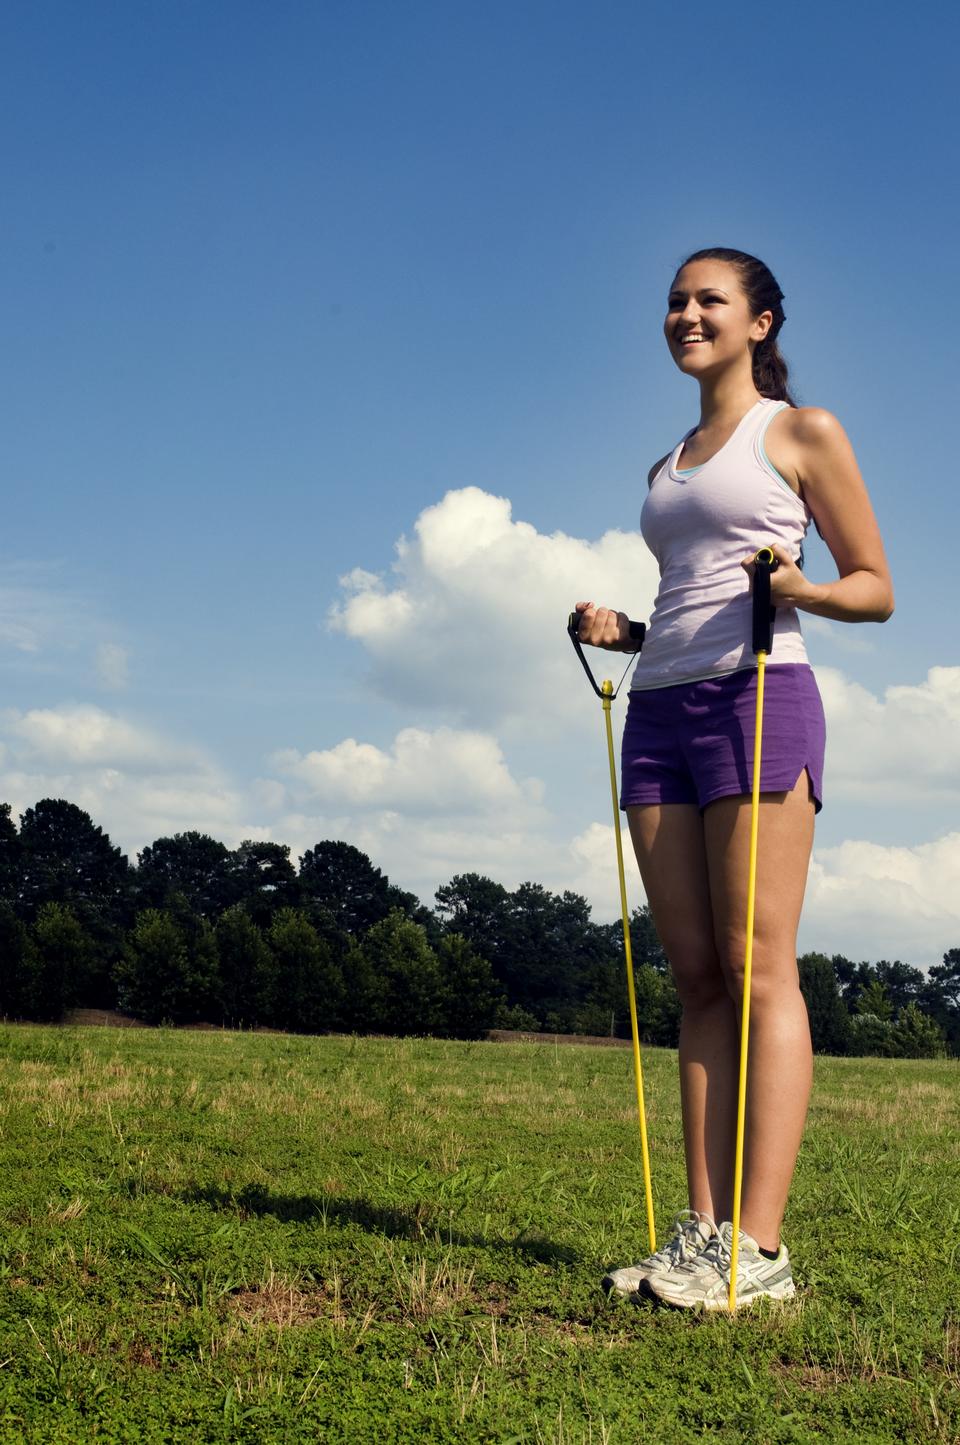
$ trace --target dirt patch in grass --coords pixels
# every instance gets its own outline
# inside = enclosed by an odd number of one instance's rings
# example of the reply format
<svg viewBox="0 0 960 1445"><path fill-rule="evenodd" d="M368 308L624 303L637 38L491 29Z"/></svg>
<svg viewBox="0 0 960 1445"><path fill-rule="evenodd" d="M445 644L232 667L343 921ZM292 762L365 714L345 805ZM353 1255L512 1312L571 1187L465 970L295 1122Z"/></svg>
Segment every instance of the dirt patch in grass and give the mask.
<svg viewBox="0 0 960 1445"><path fill-rule="evenodd" d="M146 1028L150 1026L136 1018L113 1010L75 1009L66 1013L62 1021L65 1026L88 1026L130 1028Z"/></svg>
<svg viewBox="0 0 960 1445"><path fill-rule="evenodd" d="M308 1324L319 1318L330 1317L331 1308L324 1289L304 1291L277 1281L257 1288L240 1291L231 1297L230 1304L233 1311L248 1324L263 1322L282 1328Z"/></svg>
<svg viewBox="0 0 960 1445"><path fill-rule="evenodd" d="M149 1346L139 1340L130 1346L127 1352L127 1357L130 1363L138 1367L147 1369L158 1370L163 1367L163 1362L154 1355Z"/></svg>

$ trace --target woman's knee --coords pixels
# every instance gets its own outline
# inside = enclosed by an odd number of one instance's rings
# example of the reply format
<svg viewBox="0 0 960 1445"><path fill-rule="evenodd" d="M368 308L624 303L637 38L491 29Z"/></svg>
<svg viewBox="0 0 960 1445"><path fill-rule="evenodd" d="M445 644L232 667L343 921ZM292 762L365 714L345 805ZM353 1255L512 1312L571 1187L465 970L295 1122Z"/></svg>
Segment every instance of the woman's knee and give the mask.
<svg viewBox="0 0 960 1445"><path fill-rule="evenodd" d="M677 951L669 954L673 978L681 1004L685 1010L708 1008L727 996L727 984L716 953L708 947L693 951Z"/></svg>
<svg viewBox="0 0 960 1445"><path fill-rule="evenodd" d="M752 953L751 980L751 1008L762 1009L768 1002L773 1003L784 997L784 990L799 990L799 977L794 950L786 940L755 935ZM732 999L738 1003L742 1000L745 968L746 938L744 930L731 930L716 942L720 969L726 990Z"/></svg>

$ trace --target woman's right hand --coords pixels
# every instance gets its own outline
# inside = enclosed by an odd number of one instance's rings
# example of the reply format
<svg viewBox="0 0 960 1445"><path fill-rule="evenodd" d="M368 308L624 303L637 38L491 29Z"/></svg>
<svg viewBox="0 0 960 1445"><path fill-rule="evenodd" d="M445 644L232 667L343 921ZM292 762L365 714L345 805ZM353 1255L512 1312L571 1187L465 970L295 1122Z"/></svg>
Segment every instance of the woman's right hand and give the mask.
<svg viewBox="0 0 960 1445"><path fill-rule="evenodd" d="M635 652L638 646L630 636L629 619L626 613L595 606L594 602L576 602L574 611L580 615L578 636L581 643L612 651Z"/></svg>

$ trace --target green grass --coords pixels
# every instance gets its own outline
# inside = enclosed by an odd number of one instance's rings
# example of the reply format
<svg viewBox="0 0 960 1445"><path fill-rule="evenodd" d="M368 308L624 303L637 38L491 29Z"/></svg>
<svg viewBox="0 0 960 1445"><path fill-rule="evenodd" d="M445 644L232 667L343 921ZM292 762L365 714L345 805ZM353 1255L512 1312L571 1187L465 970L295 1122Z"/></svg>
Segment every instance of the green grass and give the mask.
<svg viewBox="0 0 960 1445"><path fill-rule="evenodd" d="M800 1288L797 1301L730 1319L608 1304L597 1287L604 1268L644 1253L644 1206L628 1051L544 1046L14 1026L0 1028L0 1441L502 1442L865 1441L960 1440L960 1158L957 1062L818 1060L814 1100L785 1231ZM675 1055L645 1050L654 1182L661 1232L684 1199Z"/></svg>

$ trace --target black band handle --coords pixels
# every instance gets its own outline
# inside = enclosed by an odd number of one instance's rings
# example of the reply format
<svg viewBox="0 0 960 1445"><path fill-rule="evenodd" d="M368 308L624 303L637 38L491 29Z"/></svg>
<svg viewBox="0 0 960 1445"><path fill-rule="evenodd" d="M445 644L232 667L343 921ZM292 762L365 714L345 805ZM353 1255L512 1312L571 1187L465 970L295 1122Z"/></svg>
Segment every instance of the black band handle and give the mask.
<svg viewBox="0 0 960 1445"><path fill-rule="evenodd" d="M571 612L568 617L567 630L573 645L592 687L597 696L602 698L604 694L596 682L591 669L583 652L579 637L579 629L581 614L576 612ZM646 624L628 619L629 633L630 639L637 642L638 646L634 651L634 655L641 652L646 630Z"/></svg>
<svg viewBox="0 0 960 1445"><path fill-rule="evenodd" d="M771 573L777 569L779 562L771 548L765 547L757 551L754 558L753 599L753 632L752 647L755 654L762 651L768 653L772 650L774 623L776 610L771 603Z"/></svg>

